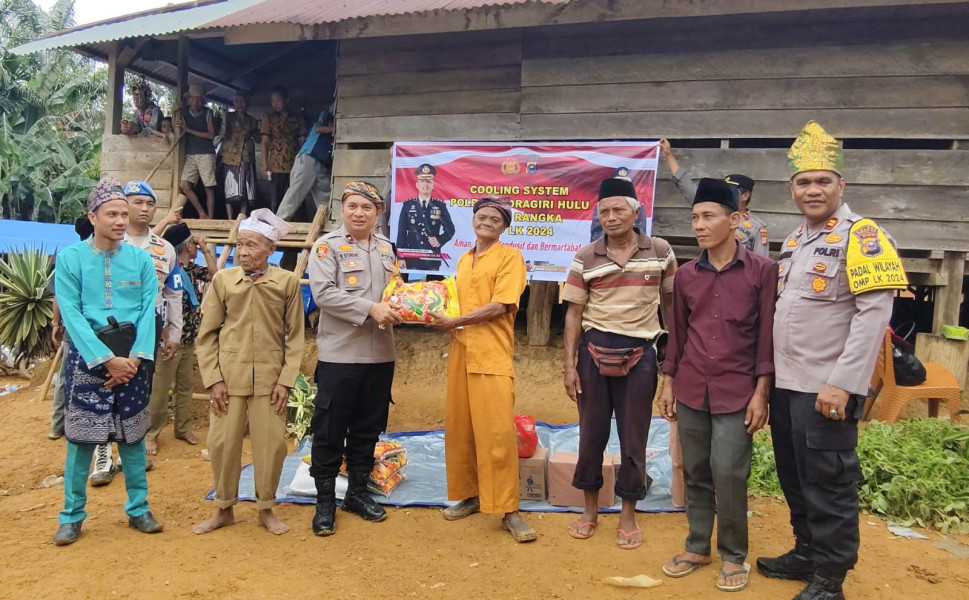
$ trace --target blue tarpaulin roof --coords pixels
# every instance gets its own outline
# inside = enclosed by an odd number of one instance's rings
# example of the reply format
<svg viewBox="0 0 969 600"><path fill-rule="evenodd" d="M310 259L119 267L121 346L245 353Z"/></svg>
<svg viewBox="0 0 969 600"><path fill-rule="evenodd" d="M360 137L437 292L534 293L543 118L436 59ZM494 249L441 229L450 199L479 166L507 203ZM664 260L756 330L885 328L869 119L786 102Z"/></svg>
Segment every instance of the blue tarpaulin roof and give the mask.
<svg viewBox="0 0 969 600"><path fill-rule="evenodd" d="M54 224L0 219L0 254L19 250L25 247L41 248L49 253L53 253L78 242L79 238L75 231L73 224Z"/></svg>

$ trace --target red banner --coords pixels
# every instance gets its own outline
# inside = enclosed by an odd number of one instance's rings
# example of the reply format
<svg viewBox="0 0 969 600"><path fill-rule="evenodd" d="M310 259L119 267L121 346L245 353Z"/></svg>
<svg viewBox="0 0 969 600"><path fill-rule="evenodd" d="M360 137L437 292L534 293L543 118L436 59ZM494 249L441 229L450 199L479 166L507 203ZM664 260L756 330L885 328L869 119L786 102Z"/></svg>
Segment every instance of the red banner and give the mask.
<svg viewBox="0 0 969 600"><path fill-rule="evenodd" d="M399 143L394 145L391 214L391 239L395 241L405 272L454 274L458 256L474 247L475 237L471 223L473 203L485 195L511 198L514 208L513 221L501 240L522 250L532 280L564 281L575 251L590 242L599 184L608 177L626 177L633 182L645 216L647 233L651 227L655 183L659 152L657 142L618 142L614 143L546 143L531 145L474 143Z"/></svg>

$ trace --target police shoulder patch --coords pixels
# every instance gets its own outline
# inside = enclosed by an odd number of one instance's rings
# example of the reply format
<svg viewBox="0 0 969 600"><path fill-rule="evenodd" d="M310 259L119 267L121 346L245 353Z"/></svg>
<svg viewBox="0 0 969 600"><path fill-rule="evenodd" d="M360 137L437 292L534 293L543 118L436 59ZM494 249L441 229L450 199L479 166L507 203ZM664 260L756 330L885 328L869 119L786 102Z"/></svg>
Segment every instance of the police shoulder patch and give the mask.
<svg viewBox="0 0 969 600"><path fill-rule="evenodd" d="M885 289L905 289L909 283L896 250L880 227L871 219L861 219L852 225L849 236L846 258L846 267L851 292L855 295L871 291Z"/></svg>
<svg viewBox="0 0 969 600"><path fill-rule="evenodd" d="M326 243L319 243L315 249L317 258L322 259L329 253L330 249L329 245Z"/></svg>

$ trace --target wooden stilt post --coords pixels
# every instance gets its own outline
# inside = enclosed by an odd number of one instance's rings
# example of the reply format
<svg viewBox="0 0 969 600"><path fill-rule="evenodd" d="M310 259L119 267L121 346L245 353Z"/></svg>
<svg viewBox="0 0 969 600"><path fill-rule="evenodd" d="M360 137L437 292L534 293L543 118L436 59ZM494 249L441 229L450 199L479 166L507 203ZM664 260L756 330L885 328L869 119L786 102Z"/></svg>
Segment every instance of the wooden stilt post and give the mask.
<svg viewBox="0 0 969 600"><path fill-rule="evenodd" d="M557 299L558 286L556 282L540 281L529 282L530 292L527 310L527 326L528 344L532 346L548 346L550 339L550 332L551 310Z"/></svg>
<svg viewBox="0 0 969 600"><path fill-rule="evenodd" d="M945 251L943 258L941 270L946 277L946 285L936 289L935 297L933 323L933 332L939 334L943 325L959 325L959 316L962 300L962 291L966 257L966 253Z"/></svg>

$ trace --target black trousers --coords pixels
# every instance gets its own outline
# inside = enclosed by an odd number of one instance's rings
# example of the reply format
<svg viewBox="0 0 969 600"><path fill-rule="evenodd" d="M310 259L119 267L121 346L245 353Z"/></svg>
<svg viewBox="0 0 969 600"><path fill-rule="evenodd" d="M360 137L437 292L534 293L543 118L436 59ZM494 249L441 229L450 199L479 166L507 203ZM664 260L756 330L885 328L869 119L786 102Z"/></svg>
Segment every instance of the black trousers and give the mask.
<svg viewBox="0 0 969 600"><path fill-rule="evenodd" d="M331 479L337 476L342 462L345 457L349 473L371 472L374 462L373 451L380 434L386 429L395 363L361 364L345 364L318 362L316 373L317 393L311 426L313 433L310 474L316 479Z"/></svg>
<svg viewBox="0 0 969 600"><path fill-rule="evenodd" d="M578 350L577 370L583 393L579 396L577 404L580 430L577 462L572 485L585 491L597 491L603 486L602 469L603 455L611 433L611 417L615 414L620 447L621 460L615 484L615 494L624 500L639 501L646 496L646 477L645 454L657 377L656 350L644 340L590 329L581 338ZM625 377L607 377L601 375L588 350L587 341L605 348L629 348L646 344L645 353Z"/></svg>
<svg viewBox="0 0 969 600"><path fill-rule="evenodd" d="M851 396L846 408L847 420L830 420L815 410L817 394L778 389L772 392L770 403L770 424L778 476L790 510L796 546L813 559L822 574L830 576L842 576L856 564L859 545L859 502L857 486L860 468L856 447L858 436L858 420L864 408L864 397Z"/></svg>

